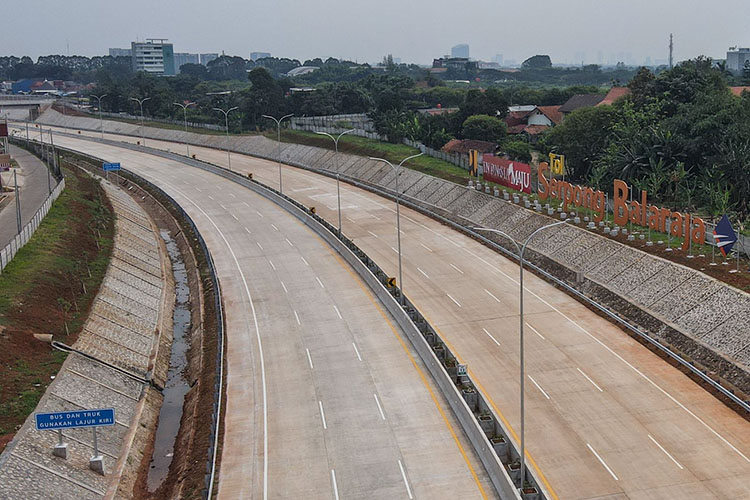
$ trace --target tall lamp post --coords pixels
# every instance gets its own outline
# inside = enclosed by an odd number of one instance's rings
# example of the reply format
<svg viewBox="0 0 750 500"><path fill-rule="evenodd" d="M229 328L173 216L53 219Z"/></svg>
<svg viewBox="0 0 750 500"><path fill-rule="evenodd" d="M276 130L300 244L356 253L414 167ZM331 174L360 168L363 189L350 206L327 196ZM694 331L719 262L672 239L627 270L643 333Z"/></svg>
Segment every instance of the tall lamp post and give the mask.
<svg viewBox="0 0 750 500"><path fill-rule="evenodd" d="M392 168L395 174L396 203L397 210L397 235L398 257L398 285L400 289L400 301L402 308L404 305L404 289L402 279L402 261L400 219L400 201L401 193L399 187L399 179L403 165L408 160L421 156L424 153L419 153L403 159L396 167L386 159L370 157L369 159L386 163Z"/></svg>
<svg viewBox="0 0 750 500"><path fill-rule="evenodd" d="M197 104L194 102L189 102L184 104L175 102L173 105L177 105L183 109L184 119L184 128L186 135L187 133L187 125L186 112L187 108L191 106ZM187 156L190 157L189 146L189 145L186 139Z"/></svg>
<svg viewBox="0 0 750 500"><path fill-rule="evenodd" d="M100 119L101 138L104 139L103 130L103 120L102 113L101 100L108 95L105 94L100 96L98 96L91 94L90 97L97 99L98 103L98 107Z"/></svg>
<svg viewBox="0 0 750 500"><path fill-rule="evenodd" d="M231 156L229 144L228 114L232 111L238 109L238 107L233 107L226 110L219 108L212 108L216 111L223 113L225 117L225 124L227 143L226 147L227 149L228 163L228 167L231 172Z"/></svg>
<svg viewBox="0 0 750 500"><path fill-rule="evenodd" d="M145 148L146 142L145 144L144 129L143 131L144 126L143 107L143 103L152 98L148 97L141 99L130 97L130 101L131 100L138 102L140 107L141 129L141 133L142 143Z"/></svg>
<svg viewBox="0 0 750 500"><path fill-rule="evenodd" d="M544 230L557 226L565 224L567 220L540 227L531 233L521 245L512 237L506 233L502 231L490 228L478 227L472 228L476 231L481 231L495 233L504 237L512 242L516 247L519 260L519 282L520 288L519 295L520 327L520 404L521 424L520 428L521 438L521 452L520 450L521 462L520 474L521 480L521 488L523 488L525 480L525 380L524 347L524 284L523 286L524 254L527 246L531 239L538 233Z"/></svg>
<svg viewBox="0 0 750 500"><path fill-rule="evenodd" d="M338 217L338 228L339 236L341 235L342 225L341 211L340 190L340 167L338 155L338 143L342 136L355 131L355 129L350 129L341 133L336 137L328 133L324 132L319 132L317 131L314 133L327 136L333 140L335 145L336 169L337 193Z"/></svg>
<svg viewBox="0 0 750 500"><path fill-rule="evenodd" d="M283 116L279 119L269 115L262 115L263 118L271 119L276 122L277 126L277 160L279 172L279 192L283 194L282 183L282 178L280 156L281 151L280 136L280 125L283 120L292 117L294 113Z"/></svg>

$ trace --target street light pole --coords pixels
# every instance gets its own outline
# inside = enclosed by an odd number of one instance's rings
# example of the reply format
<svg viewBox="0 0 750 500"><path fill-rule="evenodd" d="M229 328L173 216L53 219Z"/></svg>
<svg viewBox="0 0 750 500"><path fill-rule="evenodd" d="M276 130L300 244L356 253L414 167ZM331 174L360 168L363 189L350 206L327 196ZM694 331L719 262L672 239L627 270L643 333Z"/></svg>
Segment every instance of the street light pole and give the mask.
<svg viewBox="0 0 750 500"><path fill-rule="evenodd" d="M474 227L474 231L481 231L495 233L500 235L511 241L516 247L518 254L520 271L519 272L519 284L520 288L519 295L520 331L520 407L521 423L520 427L521 441L521 449L520 453L521 461L520 475L521 479L521 488L524 488L525 476L525 369L524 346L524 287L523 283L524 269L524 255L527 245L534 236L541 231L557 226L565 224L567 220L566 220L540 227L528 236L521 246L516 241L513 237L502 231L490 228Z"/></svg>
<svg viewBox="0 0 750 500"><path fill-rule="evenodd" d="M231 172L231 160L229 144L228 116L231 111L238 109L238 107L233 107L226 110L219 108L213 108L214 110L219 111L223 113L225 117L225 124L226 130L227 146L226 144L228 159L228 167Z"/></svg>
<svg viewBox="0 0 750 500"><path fill-rule="evenodd" d="M197 104L194 102L189 102L184 104L175 102L173 105L177 105L183 109L184 117L184 128L186 135L187 133L187 129L186 110L188 107ZM190 157L189 144L187 140L186 139L187 156Z"/></svg>
<svg viewBox="0 0 750 500"><path fill-rule="evenodd" d="M92 94L89 96L97 99L98 103L98 107L100 119L101 138L104 139L103 130L103 120L102 113L101 100L108 95L104 94L106 95L97 96Z"/></svg>
<svg viewBox="0 0 750 500"><path fill-rule="evenodd" d="M402 260L401 241L400 218L400 201L401 193L399 187L399 179L403 165L408 160L421 156L424 153L419 153L403 159L396 167L387 160L380 158L369 157L369 159L386 163L392 168L395 174L396 203L397 211L397 235L398 257L398 285L400 289L400 301L402 308L404 305L404 290L402 278Z"/></svg>
<svg viewBox="0 0 750 500"><path fill-rule="evenodd" d="M130 97L130 100L133 100L139 103L140 108L141 126L141 133L142 143L145 148L145 144L146 146L145 140L143 126L144 128L143 107L143 103L152 98L148 97L141 99Z"/></svg>
<svg viewBox="0 0 750 500"><path fill-rule="evenodd" d="M337 193L338 217L338 230L339 236L341 236L342 224L341 210L340 189L340 167L338 155L338 143L342 136L355 131L355 129L350 129L341 133L336 137L328 133L324 132L319 132L317 131L314 133L327 136L333 140L335 145L336 169Z"/></svg>
<svg viewBox="0 0 750 500"><path fill-rule="evenodd" d="M284 119L292 117L294 113L283 116L279 119L269 115L261 115L265 118L271 119L276 122L277 126L277 160L279 172L279 192L283 194L282 183L282 178L280 156L281 151L280 138L280 124Z"/></svg>

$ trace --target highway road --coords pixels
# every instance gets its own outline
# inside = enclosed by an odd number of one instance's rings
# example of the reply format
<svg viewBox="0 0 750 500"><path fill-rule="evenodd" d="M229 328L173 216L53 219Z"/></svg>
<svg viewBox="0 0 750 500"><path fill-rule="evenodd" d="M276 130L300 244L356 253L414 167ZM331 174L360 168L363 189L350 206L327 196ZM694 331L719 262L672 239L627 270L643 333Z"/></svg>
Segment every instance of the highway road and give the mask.
<svg viewBox="0 0 750 500"><path fill-rule="evenodd" d="M432 381L395 323L351 269L313 232L281 208L246 189L201 170L146 154L59 136L55 142L117 162L158 184L181 204L197 224L213 255L221 283L227 323L227 404L219 488L219 498L318 498L322 499L495 498L491 484Z"/></svg>
<svg viewBox="0 0 750 500"><path fill-rule="evenodd" d="M750 424L614 325L596 315L570 297L532 275L526 280L527 356L527 444L532 463L555 498L750 498ZM478 243L414 211L402 210L404 289L462 361L468 363L471 375L512 429L519 430L518 393L518 266ZM389 273L396 273L397 264L394 203L362 190L342 184L343 230ZM307 205L315 205L322 216L336 222L335 180L287 166L284 170L284 191ZM232 166L274 187L279 182L276 163L232 153ZM226 167L226 153L190 146L199 157ZM149 146L181 151L180 145L149 140Z"/></svg>

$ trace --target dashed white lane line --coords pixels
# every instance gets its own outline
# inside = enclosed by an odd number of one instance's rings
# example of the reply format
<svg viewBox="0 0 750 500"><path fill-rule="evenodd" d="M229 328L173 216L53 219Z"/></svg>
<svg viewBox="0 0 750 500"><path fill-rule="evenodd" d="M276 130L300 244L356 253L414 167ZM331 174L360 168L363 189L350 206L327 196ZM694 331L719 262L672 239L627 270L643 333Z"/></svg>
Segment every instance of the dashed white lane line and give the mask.
<svg viewBox="0 0 750 500"><path fill-rule="evenodd" d="M399 253L397 249L392 246L391 245L391 249L397 254Z"/></svg>
<svg viewBox="0 0 750 500"><path fill-rule="evenodd" d="M488 290L486 288L485 291L490 297L496 301L496 302L501 303L500 299L498 298Z"/></svg>
<svg viewBox="0 0 750 500"><path fill-rule="evenodd" d="M244 227L245 231L249 234L253 234L252 233L247 227Z"/></svg>
<svg viewBox="0 0 750 500"><path fill-rule="evenodd" d="M274 230L279 231L278 227L276 226L272 223L271 222L271 226Z"/></svg>
<svg viewBox="0 0 750 500"><path fill-rule="evenodd" d="M301 324L298 313L294 309L294 314L296 321L298 325L302 325Z"/></svg>
<svg viewBox="0 0 750 500"><path fill-rule="evenodd" d="M320 279L316 276L315 278L318 283L322 289L325 289L325 287Z"/></svg>
<svg viewBox="0 0 750 500"><path fill-rule="evenodd" d="M259 247L262 252L263 250L263 248L260 242L256 242L257 246Z"/></svg>
<svg viewBox="0 0 750 500"><path fill-rule="evenodd" d="M337 306L335 305L333 305L333 307L339 319L343 319L343 318Z"/></svg>
<svg viewBox="0 0 750 500"><path fill-rule="evenodd" d="M368 230L367 232L371 235L376 238L378 238L378 235Z"/></svg>
<svg viewBox="0 0 750 500"><path fill-rule="evenodd" d="M497 346L500 346L500 344L495 338L487 329L483 328L482 328L485 333L492 339Z"/></svg>
<svg viewBox="0 0 750 500"><path fill-rule="evenodd" d="M325 431L327 428L327 426L324 412L323 408L322 401L319 400L319 407L321 418L322 424Z"/></svg>
<svg viewBox="0 0 750 500"><path fill-rule="evenodd" d="M528 377L533 383L537 388L548 400L551 399L550 397L541 387L534 379L531 375L527 375Z"/></svg>
<svg viewBox="0 0 750 500"><path fill-rule="evenodd" d="M332 468L331 470L331 478L333 487L334 499L335 500L339 500L338 488L337 487L335 472Z"/></svg>
<svg viewBox="0 0 750 500"><path fill-rule="evenodd" d="M287 238L285 238L286 242L292 247L294 247L293 243Z"/></svg>
<svg viewBox="0 0 750 500"><path fill-rule="evenodd" d="M260 217L262 218L264 217L263 214L256 210L256 214Z"/></svg>
<svg viewBox="0 0 750 500"><path fill-rule="evenodd" d="M239 221L238 217L232 213L229 214L237 221Z"/></svg>
<svg viewBox="0 0 750 500"><path fill-rule="evenodd" d="M303 256L300 256L302 261L304 262L306 266L309 266L309 264Z"/></svg>
<svg viewBox="0 0 750 500"><path fill-rule="evenodd" d="M344 217L350 222L356 224L356 221L353 219L347 216Z"/></svg>
<svg viewBox="0 0 750 500"><path fill-rule="evenodd" d="M219 204L223 210L227 211L226 207L222 204L221 203Z"/></svg>
<svg viewBox="0 0 750 500"><path fill-rule="evenodd" d="M311 370L314 369L313 363L311 357L311 355L309 349L306 348L306 352L309 364Z"/></svg>
<svg viewBox="0 0 750 500"><path fill-rule="evenodd" d="M684 467L660 444L649 434L648 437L652 442L674 462L680 469L684 469Z"/></svg>
<svg viewBox="0 0 750 500"><path fill-rule="evenodd" d="M362 359L358 349L355 343L353 342L352 341L352 345L354 349L359 361L362 361Z"/></svg>
<svg viewBox="0 0 750 500"><path fill-rule="evenodd" d="M537 335L543 340L545 340L545 337L537 330L530 324L527 322L525 322L525 325L528 327Z"/></svg>
<svg viewBox="0 0 750 500"><path fill-rule="evenodd" d="M418 267L417 266L417 270L423 275L427 278L429 279L429 277L423 270Z"/></svg>
<svg viewBox="0 0 750 500"><path fill-rule="evenodd" d="M413 496L406 476L404 468L402 464L401 460L398 460L398 463L404 483L406 487L407 493L410 500L413 500Z"/></svg>
<svg viewBox="0 0 750 500"><path fill-rule="evenodd" d="M424 248L430 252L433 252L433 250L427 246L420 242L420 245Z"/></svg>
<svg viewBox="0 0 750 500"><path fill-rule="evenodd" d="M597 384L587 375L579 368L576 369L597 389L601 392L603 392L603 389Z"/></svg>
<svg viewBox="0 0 750 500"><path fill-rule="evenodd" d="M247 202L243 202L243 203L246 207L250 208L250 206Z"/></svg>
<svg viewBox="0 0 750 500"><path fill-rule="evenodd" d="M382 220L382 218L373 214L368 214L370 215L376 219L378 220Z"/></svg>
<svg viewBox="0 0 750 500"><path fill-rule="evenodd" d="M460 303L454 298L449 294L445 294L459 307L462 307Z"/></svg>
<svg viewBox="0 0 750 500"><path fill-rule="evenodd" d="M210 195L208 195L208 198L212 200L213 202L214 200L214 198Z"/></svg>
<svg viewBox="0 0 750 500"><path fill-rule="evenodd" d="M376 393L374 393L374 398L376 402L380 415L382 420L386 420L381 404L378 397Z"/></svg>
<svg viewBox="0 0 750 500"><path fill-rule="evenodd" d="M459 268L453 264L451 262L450 266L454 269L461 274L464 274L464 272Z"/></svg>
<svg viewBox="0 0 750 500"><path fill-rule="evenodd" d="M198 192L202 192L202 190L200 188L196 186L195 188Z"/></svg>
<svg viewBox="0 0 750 500"><path fill-rule="evenodd" d="M269 262L274 271L276 270L276 268L272 261L269 258Z"/></svg>
<svg viewBox="0 0 750 500"><path fill-rule="evenodd" d="M231 198L236 198L236 197L233 193L229 193L229 196L233 197Z"/></svg>
<svg viewBox="0 0 750 500"><path fill-rule="evenodd" d="M288 291L283 281L280 281L283 289L284 289L284 292L288 294Z"/></svg>
<svg viewBox="0 0 750 500"><path fill-rule="evenodd" d="M601 457L588 442L587 446L590 450L596 457L599 461L606 469L614 479L614 480L619 481L619 479L618 478L606 463Z"/></svg>

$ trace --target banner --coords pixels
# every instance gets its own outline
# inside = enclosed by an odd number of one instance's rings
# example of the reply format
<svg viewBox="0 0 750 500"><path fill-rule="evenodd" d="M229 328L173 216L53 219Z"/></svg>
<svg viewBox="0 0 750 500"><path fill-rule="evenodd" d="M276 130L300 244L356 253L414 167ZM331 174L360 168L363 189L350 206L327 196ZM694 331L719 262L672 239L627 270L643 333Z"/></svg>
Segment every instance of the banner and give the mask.
<svg viewBox="0 0 750 500"><path fill-rule="evenodd" d="M727 215L724 215L715 228L713 232L713 237L716 243L716 245L724 256L726 257L730 252L737 240L737 236L731 225Z"/></svg>
<svg viewBox="0 0 750 500"><path fill-rule="evenodd" d="M527 164L512 161L492 156L486 154L483 158L483 176L485 181L494 182L510 188L530 194L531 192L531 167Z"/></svg>

